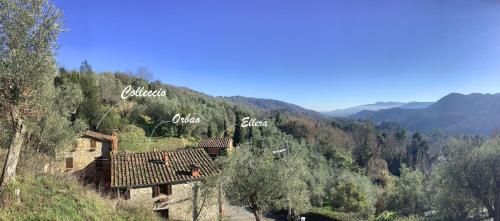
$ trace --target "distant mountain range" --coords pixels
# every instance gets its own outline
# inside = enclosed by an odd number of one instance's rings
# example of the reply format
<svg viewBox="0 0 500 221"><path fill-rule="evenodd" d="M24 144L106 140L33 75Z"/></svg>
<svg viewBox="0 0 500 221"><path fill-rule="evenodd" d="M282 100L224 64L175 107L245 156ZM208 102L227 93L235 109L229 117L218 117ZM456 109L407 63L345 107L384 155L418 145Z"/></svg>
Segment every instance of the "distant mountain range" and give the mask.
<svg viewBox="0 0 500 221"><path fill-rule="evenodd" d="M430 131L437 129L457 134L479 134L488 135L496 128L500 128L500 93L494 94L485 94L475 93L467 95L456 93L452 93L431 104L424 108L414 109L409 109L400 107L378 110L365 110L351 116L349 118L370 120L376 123L387 122L395 122L411 130L418 131Z"/></svg>
<svg viewBox="0 0 500 221"><path fill-rule="evenodd" d="M494 94L485 94L475 93L467 95L456 93L452 93L434 102L411 102L407 103L399 102L380 102L327 112L321 113L301 107L297 105L276 100L244 97L240 96L226 97L219 97L229 101L246 105L266 111L277 111L300 115L304 115L319 119L331 119L331 117L340 117L354 119L361 119L370 120L375 123L390 122L396 123L410 130L415 131L429 132L438 129L454 134L476 134L489 135L495 129L500 127L500 93Z"/></svg>
<svg viewBox="0 0 500 221"><path fill-rule="evenodd" d="M229 101L246 105L262 110L267 111L279 111L293 114L302 115L306 115L318 119L325 119L326 117L319 112L312 110L307 109L297 105L288 103L282 101L270 99L254 98L239 96L233 96L229 97L218 97Z"/></svg>
<svg viewBox="0 0 500 221"><path fill-rule="evenodd" d="M398 107L404 109L413 109L424 108L432 104L434 102L410 102L406 103L402 102L378 102L376 103L363 105L342 109L332 110L334 111L323 112L323 115L324 114L331 117L347 117L358 113L362 111L373 111L385 109L396 108Z"/></svg>

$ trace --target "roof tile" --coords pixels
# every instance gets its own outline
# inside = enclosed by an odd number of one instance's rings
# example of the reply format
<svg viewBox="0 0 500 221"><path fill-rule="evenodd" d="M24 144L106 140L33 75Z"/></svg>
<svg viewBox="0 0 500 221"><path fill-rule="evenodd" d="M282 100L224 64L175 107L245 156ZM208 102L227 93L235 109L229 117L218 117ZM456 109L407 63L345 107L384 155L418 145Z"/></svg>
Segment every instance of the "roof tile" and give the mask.
<svg viewBox="0 0 500 221"><path fill-rule="evenodd" d="M160 184L186 182L199 179L210 175L219 171L208 154L203 148L189 149L186 148L167 151L158 151L131 153L112 153L111 160L112 167L111 188L123 187L150 186ZM200 166L200 177L194 177L189 175L191 164L195 164ZM165 166L162 155L168 154L169 164Z"/></svg>

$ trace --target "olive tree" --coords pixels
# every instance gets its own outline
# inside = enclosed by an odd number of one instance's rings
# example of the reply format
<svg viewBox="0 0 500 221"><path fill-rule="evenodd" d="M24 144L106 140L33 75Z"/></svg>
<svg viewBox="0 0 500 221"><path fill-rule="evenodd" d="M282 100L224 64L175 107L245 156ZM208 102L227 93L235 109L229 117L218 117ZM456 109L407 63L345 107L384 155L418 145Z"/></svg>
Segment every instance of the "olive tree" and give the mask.
<svg viewBox="0 0 500 221"><path fill-rule="evenodd" d="M279 181L280 200L277 201L278 209L286 209L288 214L287 215L288 220L292 220L293 216L306 211L310 206L310 192L308 188L308 182L311 178L311 174L306 161L302 150L306 149L302 145L295 142L290 142L290 146L286 149L287 151L284 155L276 159L275 163L278 170L277 174Z"/></svg>
<svg viewBox="0 0 500 221"><path fill-rule="evenodd" d="M493 218L494 221L500 221L500 138L497 137L489 140L477 147L476 144L460 142L450 145L452 150L447 153L446 159L440 167L440 176L449 184L446 188L453 189L453 192L458 193L455 197L466 197L467 200L461 199L452 200L459 209L467 209L467 211L473 210L472 206L479 202L482 207L486 208L489 217Z"/></svg>
<svg viewBox="0 0 500 221"><path fill-rule="evenodd" d="M15 179L18 160L24 140L27 120L34 119L51 106L46 103L53 97L54 91L53 81L57 74L57 69L54 57L57 39L61 29L61 14L57 8L46 0L0 0L0 110L4 116L8 117L12 132L11 140L7 157L3 169L3 174L0 186L4 186Z"/></svg>
<svg viewBox="0 0 500 221"><path fill-rule="evenodd" d="M252 146L247 144L243 144L230 154L224 165L223 173L226 181L224 185L226 194L231 203L247 206L253 213L257 221L261 221L263 211L272 207L273 201L277 200L280 196L279 185L279 180L277 176L277 169L274 165L274 160L273 155L270 149L266 149L257 152L252 150Z"/></svg>

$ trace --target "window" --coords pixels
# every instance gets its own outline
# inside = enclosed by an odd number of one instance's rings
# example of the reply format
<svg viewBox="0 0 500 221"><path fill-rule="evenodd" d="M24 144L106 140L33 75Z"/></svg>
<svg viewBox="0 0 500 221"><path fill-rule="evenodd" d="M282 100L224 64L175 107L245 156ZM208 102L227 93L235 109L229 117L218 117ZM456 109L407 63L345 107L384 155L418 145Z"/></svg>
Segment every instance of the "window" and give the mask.
<svg viewBox="0 0 500 221"><path fill-rule="evenodd" d="M160 192L161 194L170 195L172 194L172 186L171 184L167 184L165 185L161 185L160 188Z"/></svg>
<svg viewBox="0 0 500 221"><path fill-rule="evenodd" d="M92 139L90 141L90 148L91 150L95 150L96 148L96 140Z"/></svg>
<svg viewBox="0 0 500 221"><path fill-rule="evenodd" d="M152 189L152 196L153 198L159 196L159 186L153 186Z"/></svg>
<svg viewBox="0 0 500 221"><path fill-rule="evenodd" d="M130 199L130 190L127 188L121 188L118 193L119 195L119 197L124 198L122 199L126 200Z"/></svg>
<svg viewBox="0 0 500 221"><path fill-rule="evenodd" d="M152 197L156 197L160 195L160 194L171 195L172 193L172 188L171 184L164 184L166 185L154 186L152 188Z"/></svg>
<svg viewBox="0 0 500 221"><path fill-rule="evenodd" d="M73 157L67 157L66 160L66 169L73 169Z"/></svg>

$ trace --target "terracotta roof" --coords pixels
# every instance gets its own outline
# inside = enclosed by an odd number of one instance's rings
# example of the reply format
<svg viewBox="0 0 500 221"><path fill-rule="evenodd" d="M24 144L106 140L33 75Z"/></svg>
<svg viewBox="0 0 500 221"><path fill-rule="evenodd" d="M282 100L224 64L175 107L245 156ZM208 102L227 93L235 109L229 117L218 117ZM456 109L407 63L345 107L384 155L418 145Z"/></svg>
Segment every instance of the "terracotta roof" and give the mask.
<svg viewBox="0 0 500 221"><path fill-rule="evenodd" d="M94 138L102 140L111 141L113 141L113 137L110 135L103 134L96 132L88 130L87 130L81 134L83 135L81 136L85 136Z"/></svg>
<svg viewBox="0 0 500 221"><path fill-rule="evenodd" d="M207 138L201 140L198 145L199 148L204 148L217 147L221 148L222 147L226 148L230 146L231 144L231 139L229 138Z"/></svg>
<svg viewBox="0 0 500 221"><path fill-rule="evenodd" d="M197 148L195 149L179 149L168 151L138 152L139 153L114 153L111 157L111 187L133 187L148 186L171 183L179 183L197 180L219 171L203 148ZM191 176L190 169L193 164L200 166L200 177L195 177ZM168 164L164 163L163 158L164 154L168 154Z"/></svg>

